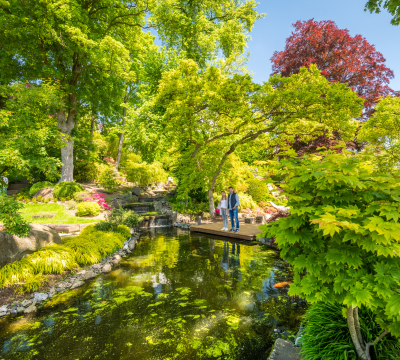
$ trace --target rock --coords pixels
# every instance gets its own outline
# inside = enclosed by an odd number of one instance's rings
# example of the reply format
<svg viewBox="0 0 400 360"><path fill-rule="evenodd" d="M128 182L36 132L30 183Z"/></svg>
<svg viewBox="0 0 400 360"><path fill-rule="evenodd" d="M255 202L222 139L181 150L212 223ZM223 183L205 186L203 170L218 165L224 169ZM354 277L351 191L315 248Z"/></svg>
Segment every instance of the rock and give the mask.
<svg viewBox="0 0 400 360"><path fill-rule="evenodd" d="M36 306L33 304L28 307L29 308L24 309L24 313L27 314L37 311Z"/></svg>
<svg viewBox="0 0 400 360"><path fill-rule="evenodd" d="M255 224L255 218L253 217L248 217L250 218L246 218L245 221L246 224Z"/></svg>
<svg viewBox="0 0 400 360"><path fill-rule="evenodd" d="M5 312L7 311L7 307L9 306L6 305L2 305L4 306L0 307L0 313Z"/></svg>
<svg viewBox="0 0 400 360"><path fill-rule="evenodd" d="M268 359L269 360L300 360L300 349L295 347L295 346L292 342L278 338L275 343L274 348Z"/></svg>
<svg viewBox="0 0 400 360"><path fill-rule="evenodd" d="M110 264L106 264L106 266L105 264L101 271L104 273L109 272L113 269L112 268Z"/></svg>
<svg viewBox="0 0 400 360"><path fill-rule="evenodd" d="M138 196L142 195L141 194L141 190L140 188L136 186L137 187L134 187L131 191L132 194Z"/></svg>
<svg viewBox="0 0 400 360"><path fill-rule="evenodd" d="M56 295L57 292L55 288L54 287L50 289L48 293L49 298L51 298Z"/></svg>
<svg viewBox="0 0 400 360"><path fill-rule="evenodd" d="M34 302L39 302L44 301L48 299L48 294L46 293L35 293L34 296Z"/></svg>
<svg viewBox="0 0 400 360"><path fill-rule="evenodd" d="M271 201L267 201L268 204L269 202L271 206L279 210L284 212L288 212L290 209L289 207L281 206L275 204Z"/></svg>
<svg viewBox="0 0 400 360"><path fill-rule="evenodd" d="M36 225L31 225L32 229L26 237L19 237L15 235L10 235L3 231L0 231L0 267L12 262L20 260L26 255L30 254L50 244L62 244L61 238L56 231L44 225L34 224Z"/></svg>
<svg viewBox="0 0 400 360"><path fill-rule="evenodd" d="M114 260L120 260L121 258L121 256L119 255L114 255Z"/></svg>
<svg viewBox="0 0 400 360"><path fill-rule="evenodd" d="M17 313L22 313L26 310L25 309L24 307L17 307Z"/></svg>
<svg viewBox="0 0 400 360"><path fill-rule="evenodd" d="M37 198L38 196L42 196L44 198L48 198L52 199L53 197L53 187L45 187L47 188L40 189L33 197L33 198Z"/></svg>
<svg viewBox="0 0 400 360"><path fill-rule="evenodd" d="M34 302L31 300L24 300L19 304L25 308L32 304Z"/></svg>
<svg viewBox="0 0 400 360"><path fill-rule="evenodd" d="M96 273L94 271L90 270L91 271L88 271L80 277L84 280L88 280L96 277Z"/></svg>
<svg viewBox="0 0 400 360"><path fill-rule="evenodd" d="M116 259L115 259L113 260L112 261L113 266L114 265L118 265L120 260Z"/></svg>
<svg viewBox="0 0 400 360"><path fill-rule="evenodd" d="M86 270L82 270L77 273L79 275L84 275L86 272Z"/></svg>
<svg viewBox="0 0 400 360"><path fill-rule="evenodd" d="M71 289L71 290L79 287L84 285L85 283L82 281L79 280L75 281L72 285L70 289Z"/></svg>
<svg viewBox="0 0 400 360"><path fill-rule="evenodd" d="M136 245L136 241L134 240L132 241L130 241L128 245L129 250L133 251L134 250Z"/></svg>
<svg viewBox="0 0 400 360"><path fill-rule="evenodd" d="M96 264L91 267L91 268L96 271L99 271L101 269L101 265L100 264Z"/></svg>
<svg viewBox="0 0 400 360"><path fill-rule="evenodd" d="M0 312L0 317L6 316L7 314L7 312Z"/></svg>

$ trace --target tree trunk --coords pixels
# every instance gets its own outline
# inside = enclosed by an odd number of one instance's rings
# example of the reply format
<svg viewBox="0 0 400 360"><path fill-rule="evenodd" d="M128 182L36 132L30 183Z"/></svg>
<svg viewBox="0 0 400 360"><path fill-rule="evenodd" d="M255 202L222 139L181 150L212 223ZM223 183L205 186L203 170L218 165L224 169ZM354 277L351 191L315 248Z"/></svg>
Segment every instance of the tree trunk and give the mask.
<svg viewBox="0 0 400 360"><path fill-rule="evenodd" d="M61 148L61 160L63 164L60 182L73 182L73 171L74 167L73 160L73 150L74 142L73 140L69 140L63 148Z"/></svg>
<svg viewBox="0 0 400 360"><path fill-rule="evenodd" d="M95 116L92 116L91 119L91 143L93 144L94 127L95 123Z"/></svg>
<svg viewBox="0 0 400 360"><path fill-rule="evenodd" d="M367 360L371 360L370 356L366 352L366 350L362 343L360 343L359 336L357 333L356 327L356 323L358 320L358 308L354 308L350 305L347 310L347 320L351 338L356 351L357 356L362 359ZM356 319L355 319L354 315L356 311L357 312Z"/></svg>
<svg viewBox="0 0 400 360"><path fill-rule="evenodd" d="M116 168L118 171L122 148L123 144L124 133L120 133L120 136L118 148L118 152L116 162ZM125 124L126 111L126 107L124 107L123 110L122 122L122 126L126 125ZM126 104L127 100L127 96L125 96L124 99L124 104Z"/></svg>
<svg viewBox="0 0 400 360"><path fill-rule="evenodd" d="M215 208L213 194L213 188L208 190L209 209L209 211L211 218L214 218L215 216Z"/></svg>
<svg viewBox="0 0 400 360"><path fill-rule="evenodd" d="M73 171L74 167L73 158L73 150L74 142L71 136L71 132L75 125L74 118L76 113L75 109L70 109L67 118L64 110L60 110L57 114L58 126L60 130L65 136L65 145L61 149L61 160L63 164L61 174L61 178L58 182L73 182Z"/></svg>

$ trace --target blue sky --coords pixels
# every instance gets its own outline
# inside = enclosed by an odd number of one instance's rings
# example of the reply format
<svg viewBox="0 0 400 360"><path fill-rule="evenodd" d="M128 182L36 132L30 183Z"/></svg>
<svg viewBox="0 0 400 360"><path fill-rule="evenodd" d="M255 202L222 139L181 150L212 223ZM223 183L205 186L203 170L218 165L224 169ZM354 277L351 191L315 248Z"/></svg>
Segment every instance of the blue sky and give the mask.
<svg viewBox="0 0 400 360"><path fill-rule="evenodd" d="M292 24L299 20L305 21L313 18L318 21L325 20L334 20L338 27L343 29L347 28L352 36L359 34L365 37L369 43L375 45L377 51L381 52L386 59L386 65L394 71L395 78L391 80L390 86L395 90L400 90L400 26L394 26L390 24L391 17L385 9L379 14L372 14L363 11L366 0L263 0L259 0L258 12L266 14L265 18L257 21L251 34L252 39L248 44L248 50L251 54L247 66L248 70L254 74L254 80L259 83L267 81L272 71L270 58L276 50L280 51L284 49L286 38L290 36L293 29ZM161 45L160 40L156 39L156 44ZM152 30L153 35L157 33Z"/></svg>
<svg viewBox="0 0 400 360"><path fill-rule="evenodd" d="M247 68L254 73L254 80L259 83L267 80L272 71L270 58L276 50L280 51L284 49L286 38L290 36L293 29L292 24L299 20L305 21L313 18L318 21L325 20L334 20L339 28L347 28L352 36L359 34L365 37L369 43L375 45L377 51L381 52L386 59L386 65L394 71L395 78L391 80L390 86L395 90L400 90L400 26L394 26L390 24L391 17L385 9L379 14L372 14L364 11L364 6L367 0L287 0L259 0L258 12L266 13L267 15L256 23L251 34L252 40L248 45L248 49L251 53Z"/></svg>

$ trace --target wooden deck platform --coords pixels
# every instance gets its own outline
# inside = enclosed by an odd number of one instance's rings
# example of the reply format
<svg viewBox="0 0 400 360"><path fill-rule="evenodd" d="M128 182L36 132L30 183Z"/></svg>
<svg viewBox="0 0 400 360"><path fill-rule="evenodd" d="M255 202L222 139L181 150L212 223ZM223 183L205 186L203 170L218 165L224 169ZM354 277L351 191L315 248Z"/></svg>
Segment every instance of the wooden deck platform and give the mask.
<svg viewBox="0 0 400 360"><path fill-rule="evenodd" d="M259 228L259 224L255 225L246 224L244 223L240 223L239 233L237 233L226 231L221 231L222 223L214 223L210 224L206 224L202 225L191 226L190 231L195 232L206 233L225 237L229 238L246 240L251 241L256 241L256 235L262 232Z"/></svg>

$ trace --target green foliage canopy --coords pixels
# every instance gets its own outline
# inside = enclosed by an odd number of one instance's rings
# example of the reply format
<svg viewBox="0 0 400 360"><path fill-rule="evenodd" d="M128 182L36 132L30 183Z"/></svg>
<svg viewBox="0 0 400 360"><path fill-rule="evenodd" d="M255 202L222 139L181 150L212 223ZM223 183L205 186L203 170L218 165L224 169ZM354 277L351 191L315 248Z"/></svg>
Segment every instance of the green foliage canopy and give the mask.
<svg viewBox="0 0 400 360"><path fill-rule="evenodd" d="M238 147L254 140L262 134L268 134L271 139L270 146L274 147L298 136L311 136L325 131L339 131L344 138L352 136L356 127L354 119L360 115L362 100L344 84L330 83L323 77L315 66L311 66L309 70L303 69L298 74L287 77L274 76L262 85L255 84L249 74L236 74L229 76L212 65L200 74L198 65L192 60L182 60L178 68L165 73L159 86L159 92L155 103L165 108L164 123L164 131L168 140L177 147L182 155L180 170L183 174L180 188L187 192L192 189L201 188L208 191L210 206L210 214L214 213L212 194L217 180L229 156L235 152Z"/></svg>
<svg viewBox="0 0 400 360"><path fill-rule="evenodd" d="M60 149L63 145L63 140L54 121L54 111L58 106L62 106L62 101L58 95L59 86L46 82L39 86L26 83L16 83L11 86L0 86L0 95L6 99L0 109L0 174L5 175L12 172L31 179L34 177L34 172L38 172L51 179L59 178L59 168L62 164L57 158L49 154L49 149Z"/></svg>
<svg viewBox="0 0 400 360"><path fill-rule="evenodd" d="M286 175L286 184L281 185L289 197L288 205L291 209L291 216L262 227L265 232L263 236L275 237L282 257L294 266L294 282L290 287L289 294L298 295L312 303L320 301L343 304L348 308L347 318L351 336L358 356L364 359L369 359L366 351L358 328L358 307L365 307L374 312L381 327L395 336L400 336L400 296L398 292L400 284L400 222L400 193L399 180L389 175L374 175L367 157L325 152L320 156L295 157L294 149L285 153L288 158L283 159L276 165L280 172Z"/></svg>
<svg viewBox="0 0 400 360"><path fill-rule="evenodd" d="M389 13L393 16L393 18L390 22L394 25L399 25L400 23L400 0L368 0L368 1L365 6L365 10L369 10L372 14L372 12L380 13L382 5L383 3L383 8L387 9Z"/></svg>

